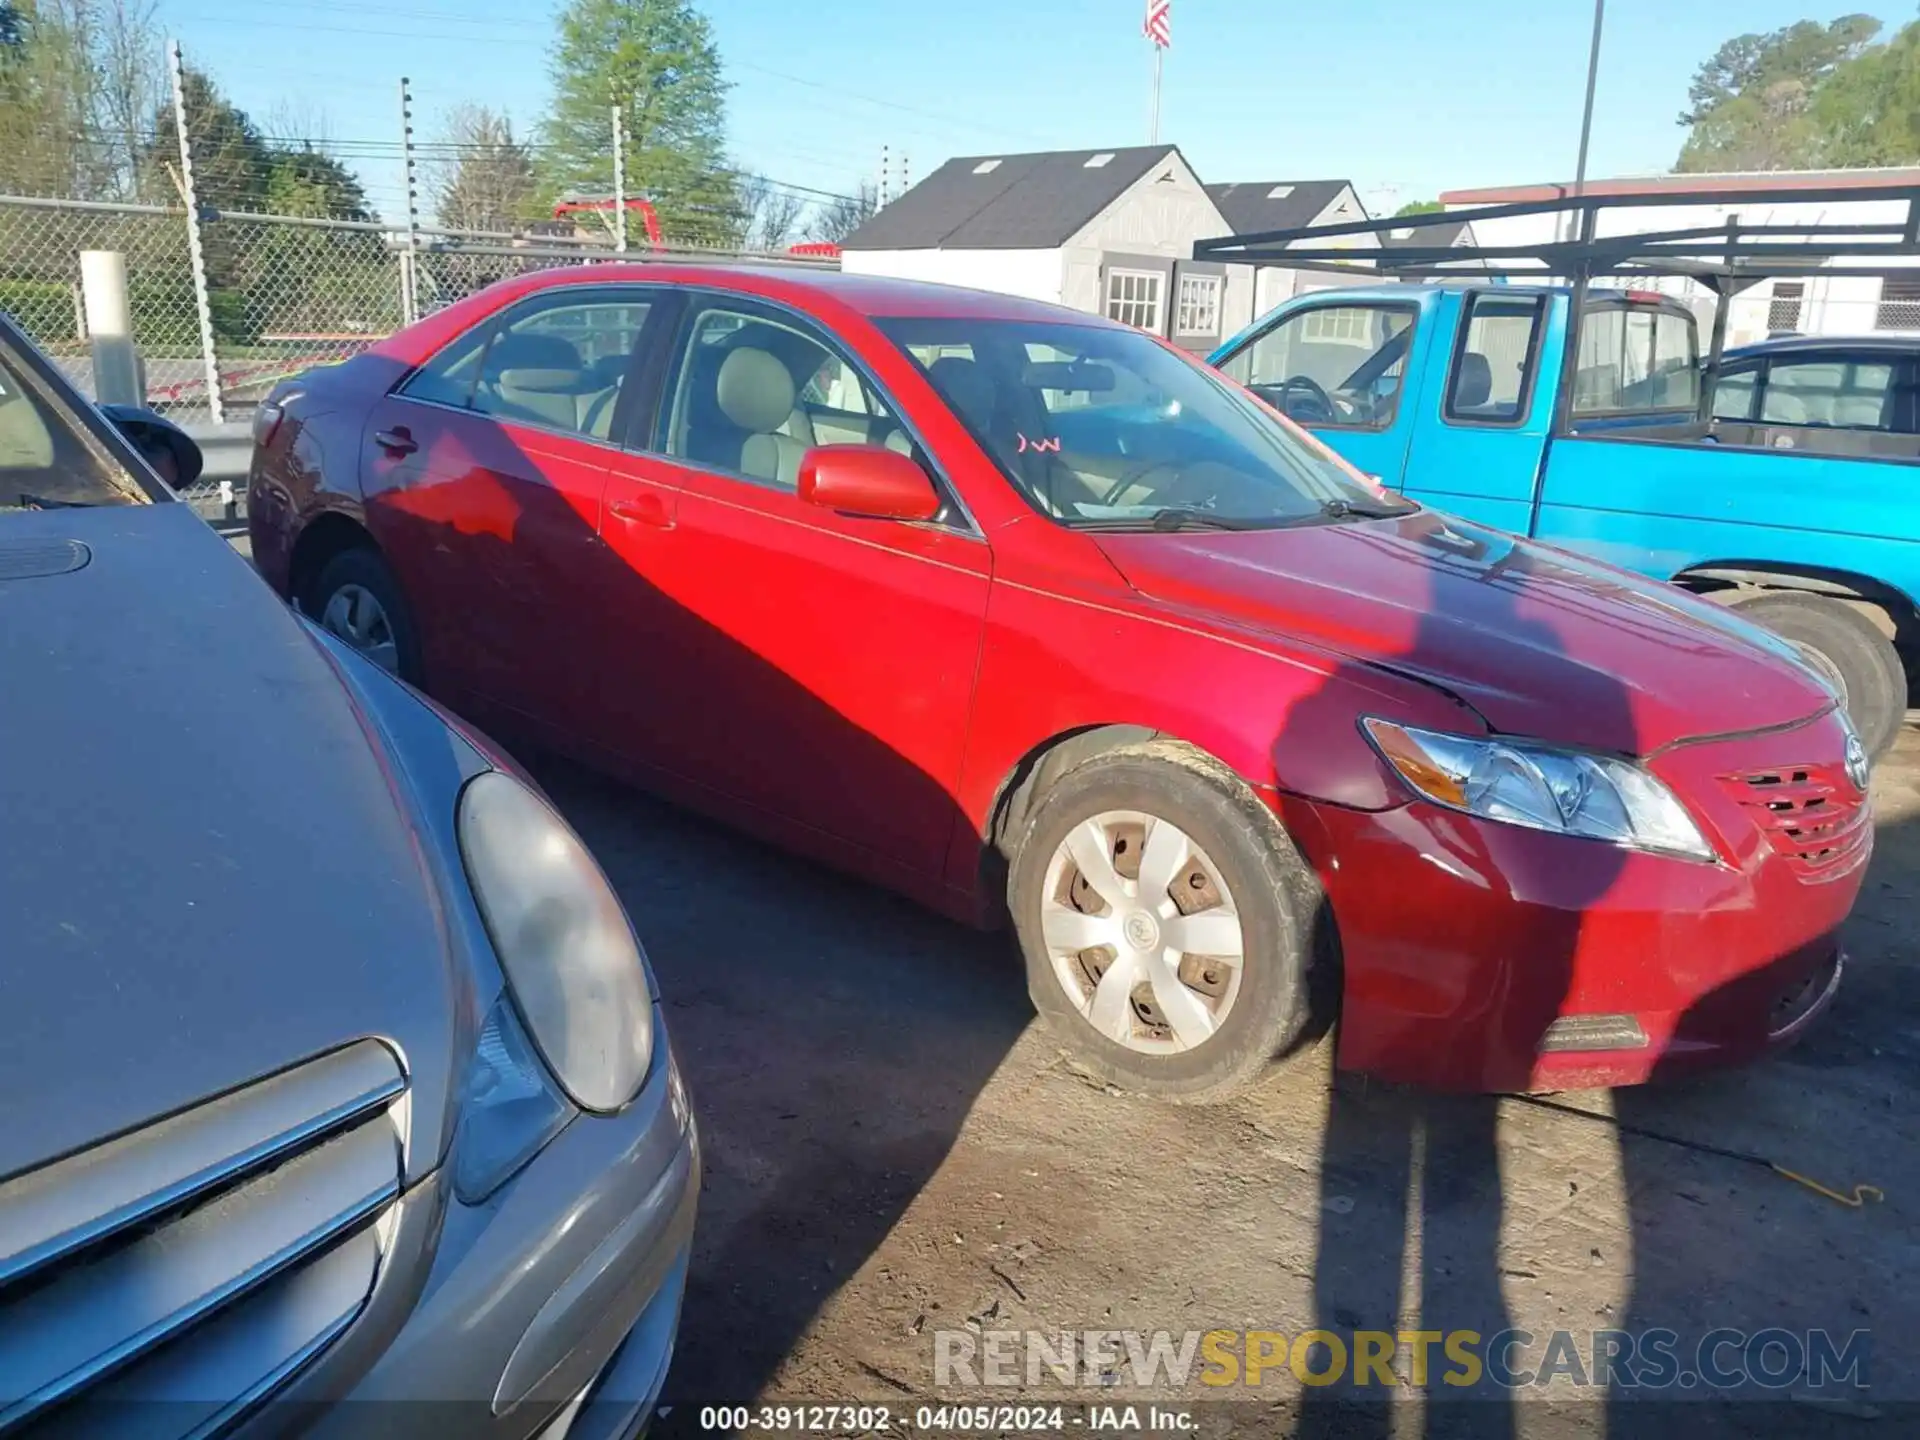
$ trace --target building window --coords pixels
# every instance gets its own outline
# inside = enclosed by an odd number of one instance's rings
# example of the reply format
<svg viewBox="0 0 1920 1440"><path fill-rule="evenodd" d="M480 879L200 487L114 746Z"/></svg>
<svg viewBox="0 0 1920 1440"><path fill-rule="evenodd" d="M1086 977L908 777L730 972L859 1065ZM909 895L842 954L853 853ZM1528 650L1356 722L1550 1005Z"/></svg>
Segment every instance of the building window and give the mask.
<svg viewBox="0 0 1920 1440"><path fill-rule="evenodd" d="M1213 335L1219 332L1219 315L1220 277L1212 275L1191 274L1180 277L1176 318L1176 335Z"/></svg>
<svg viewBox="0 0 1920 1440"><path fill-rule="evenodd" d="M1805 290L1804 282L1778 280L1773 283L1768 312L1767 326L1769 333L1798 332L1800 327L1802 306Z"/></svg>
<svg viewBox="0 0 1920 1440"><path fill-rule="evenodd" d="M1161 318L1163 275L1157 272L1111 269L1108 274L1106 306L1106 318L1156 334L1161 333Z"/></svg>
<svg viewBox="0 0 1920 1440"><path fill-rule="evenodd" d="M1910 276L1889 276L1884 279L1874 327L1879 330L1920 330L1920 272Z"/></svg>
<svg viewBox="0 0 1920 1440"><path fill-rule="evenodd" d="M1315 342L1365 343L1372 338L1375 324L1373 309L1355 306L1330 306L1310 311L1304 318L1301 331L1301 340Z"/></svg>

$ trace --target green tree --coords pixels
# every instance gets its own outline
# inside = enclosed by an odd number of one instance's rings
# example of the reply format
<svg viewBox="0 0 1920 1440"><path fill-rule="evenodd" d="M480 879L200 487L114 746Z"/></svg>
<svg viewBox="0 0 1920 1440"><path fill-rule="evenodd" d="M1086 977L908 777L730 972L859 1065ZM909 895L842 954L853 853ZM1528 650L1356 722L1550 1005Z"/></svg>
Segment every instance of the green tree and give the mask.
<svg viewBox="0 0 1920 1440"><path fill-rule="evenodd" d="M1823 135L1823 163L1842 166L1909 165L1920 162L1920 21L1903 27L1888 44L1873 46L1856 59L1834 71L1822 84L1813 103L1813 116Z"/></svg>
<svg viewBox="0 0 1920 1440"><path fill-rule="evenodd" d="M89 17L85 7L66 3L42 4L29 0L14 12L14 33L20 38L0 55L0 185L13 193L88 199L103 198L110 189L113 163L89 132L94 84Z"/></svg>
<svg viewBox="0 0 1920 1440"><path fill-rule="evenodd" d="M1805 20L1768 33L1748 33L1725 42L1695 73L1679 123L1689 130L1675 167L1680 172L1808 168L1830 163L1833 117L1829 108L1819 104L1821 92L1871 53L1881 22L1855 13L1825 24Z"/></svg>
<svg viewBox="0 0 1920 1440"><path fill-rule="evenodd" d="M1405 203L1394 212L1394 218L1439 213L1443 212L1444 206L1437 200L1422 200Z"/></svg>
<svg viewBox="0 0 1920 1440"><path fill-rule="evenodd" d="M364 221L374 218L358 177L337 159L305 142L298 146L269 148L266 157L267 169L264 198L265 210L272 214Z"/></svg>
<svg viewBox="0 0 1920 1440"><path fill-rule="evenodd" d="M0 188L13 193L93 199L125 198L133 188L140 129L146 122L159 79L158 42L152 23L151 0L0 0Z"/></svg>
<svg viewBox="0 0 1920 1440"><path fill-rule="evenodd" d="M549 198L573 189L605 194L612 189L612 105L621 105L627 189L651 199L665 231L671 238L711 243L737 241L742 217L734 176L723 166L726 84L709 24L688 0L568 0L549 59L554 101L543 128L541 179Z"/></svg>
<svg viewBox="0 0 1920 1440"><path fill-rule="evenodd" d="M202 205L219 209L260 211L265 208L271 164L270 148L251 119L228 100L206 73L190 67L183 69L181 91L187 131L190 138L197 198ZM177 203L180 154L174 107L170 98L158 103L152 128L153 136L143 156L143 188L154 200Z"/></svg>

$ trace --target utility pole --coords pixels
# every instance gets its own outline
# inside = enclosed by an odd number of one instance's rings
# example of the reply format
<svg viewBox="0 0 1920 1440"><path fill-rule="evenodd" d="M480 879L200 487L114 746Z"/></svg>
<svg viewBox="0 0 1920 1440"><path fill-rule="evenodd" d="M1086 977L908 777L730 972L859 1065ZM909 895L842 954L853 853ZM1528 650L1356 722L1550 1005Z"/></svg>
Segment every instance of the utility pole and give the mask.
<svg viewBox="0 0 1920 1440"><path fill-rule="evenodd" d="M1573 193L1576 200L1583 196L1588 158L1590 137L1597 82L1597 71L1601 50L1604 19L1604 0L1595 0L1594 12L1583 116L1579 142ZM1568 215L1568 223L1572 223L1574 216Z"/></svg>
<svg viewBox="0 0 1920 1440"><path fill-rule="evenodd" d="M410 82L404 75L399 82L406 220L406 241L401 263L401 294L403 323L412 324L419 317L418 274L419 239L418 178L413 142Z"/></svg>
<svg viewBox="0 0 1920 1440"><path fill-rule="evenodd" d="M176 39L168 44L168 60L181 169L181 192L186 211L188 245L211 422L221 424L225 420L221 378L216 354L201 219L184 96L182 49Z"/></svg>
<svg viewBox="0 0 1920 1440"><path fill-rule="evenodd" d="M624 254L628 247L626 194L624 159L624 130L621 105L615 104L612 108L613 175L615 219L614 231L616 252Z"/></svg>
<svg viewBox="0 0 1920 1440"><path fill-rule="evenodd" d="M877 199L878 207L883 208L889 203L890 159L890 149L884 143L881 148L878 195Z"/></svg>

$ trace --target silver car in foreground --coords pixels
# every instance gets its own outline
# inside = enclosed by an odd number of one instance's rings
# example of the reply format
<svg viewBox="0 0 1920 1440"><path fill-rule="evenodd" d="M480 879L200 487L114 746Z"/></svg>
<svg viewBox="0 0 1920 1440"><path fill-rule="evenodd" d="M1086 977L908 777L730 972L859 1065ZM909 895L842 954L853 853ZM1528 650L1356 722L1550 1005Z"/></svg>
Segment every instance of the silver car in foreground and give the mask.
<svg viewBox="0 0 1920 1440"><path fill-rule="evenodd" d="M0 1435L79 1437L268 1434L612 1438L643 1427L667 1369L681 1302L700 1174L697 1135L662 1023L654 979L619 902L584 847L536 788L484 740L289 611L5 321L0 319Z"/></svg>

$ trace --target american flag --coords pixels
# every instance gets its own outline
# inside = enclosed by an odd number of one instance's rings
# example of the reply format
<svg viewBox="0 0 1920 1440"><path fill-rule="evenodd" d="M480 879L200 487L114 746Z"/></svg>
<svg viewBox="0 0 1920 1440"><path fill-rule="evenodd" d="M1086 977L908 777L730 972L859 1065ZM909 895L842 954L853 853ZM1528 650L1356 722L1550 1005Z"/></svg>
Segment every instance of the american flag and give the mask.
<svg viewBox="0 0 1920 1440"><path fill-rule="evenodd" d="M1147 0L1143 32L1155 45L1164 49L1170 47L1170 18L1171 0Z"/></svg>

